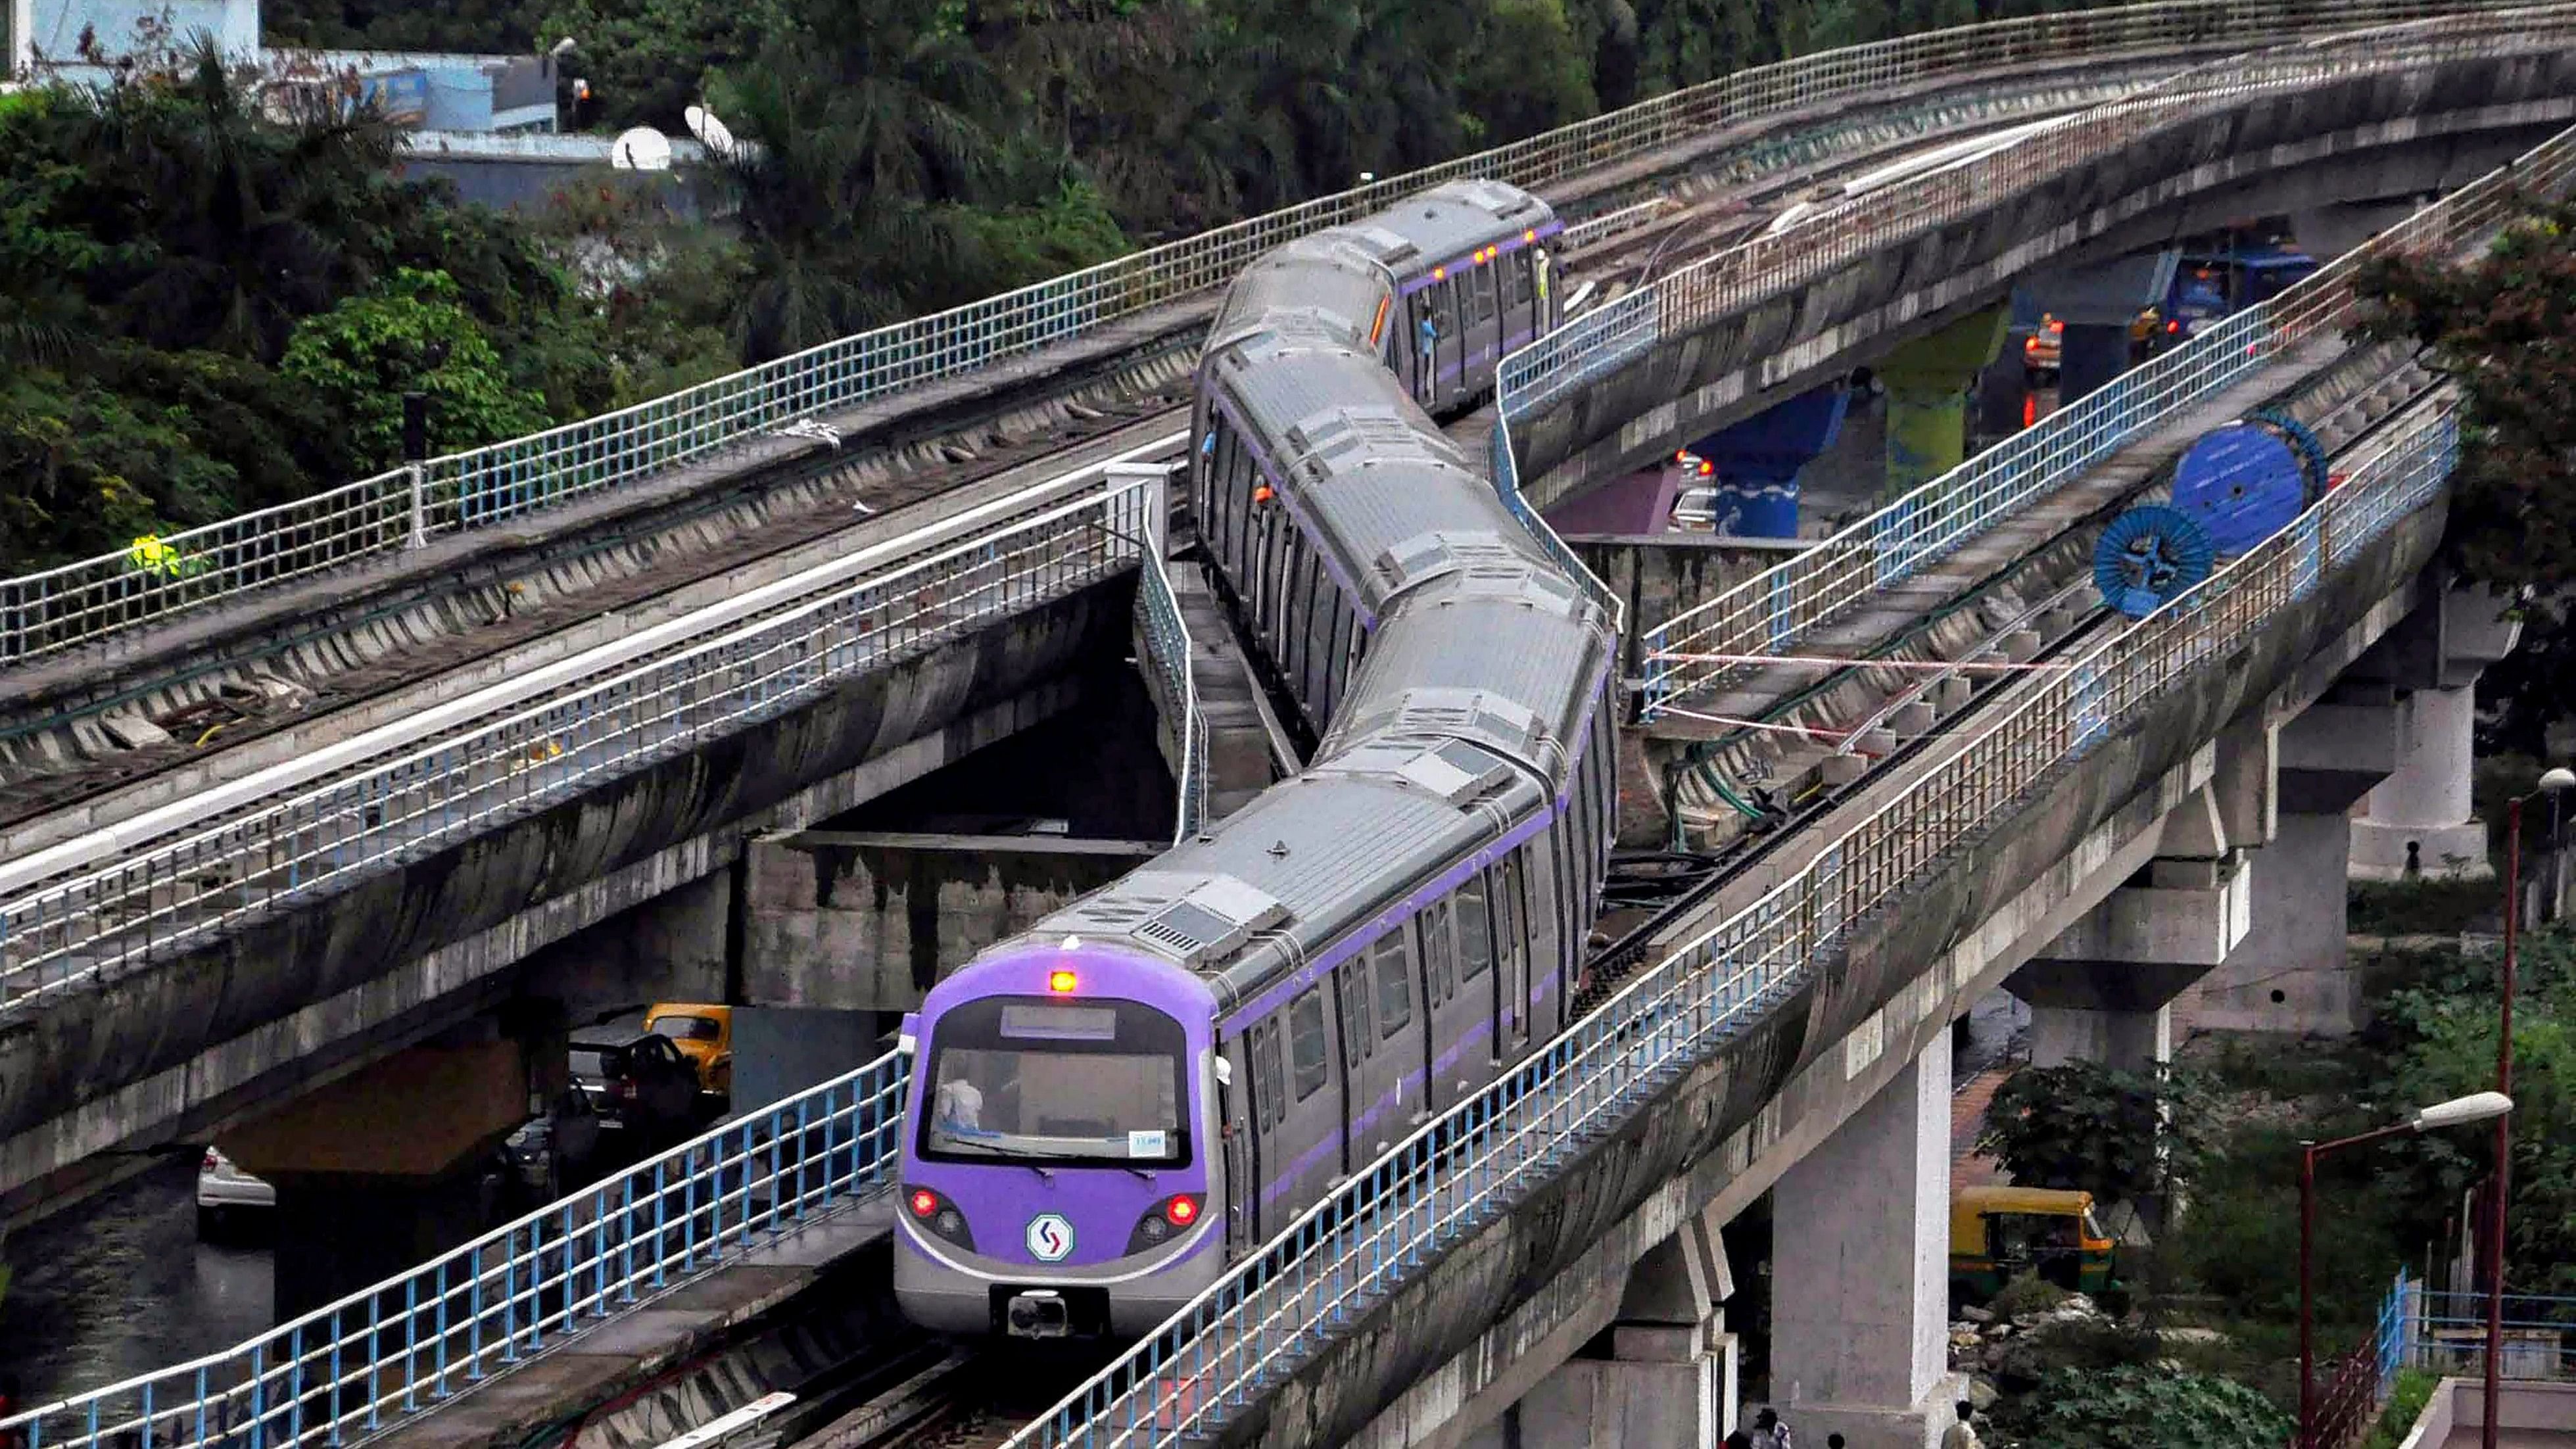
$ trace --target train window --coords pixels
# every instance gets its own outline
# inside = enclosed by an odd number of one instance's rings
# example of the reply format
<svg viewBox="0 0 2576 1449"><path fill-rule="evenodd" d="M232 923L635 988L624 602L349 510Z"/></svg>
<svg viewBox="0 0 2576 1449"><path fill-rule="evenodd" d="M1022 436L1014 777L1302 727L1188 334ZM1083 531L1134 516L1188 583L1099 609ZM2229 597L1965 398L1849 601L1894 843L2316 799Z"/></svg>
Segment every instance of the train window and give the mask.
<svg viewBox="0 0 2576 1449"><path fill-rule="evenodd" d="M1472 981L1482 974L1491 961L1491 941L1487 916L1485 878L1480 874L1461 886L1453 895L1460 981Z"/></svg>
<svg viewBox="0 0 2576 1449"><path fill-rule="evenodd" d="M1290 1052L1296 1099L1301 1102L1315 1093L1329 1078L1329 1046L1326 1038L1323 1007L1319 988L1310 988L1292 1003L1289 1010Z"/></svg>
<svg viewBox="0 0 2576 1449"><path fill-rule="evenodd" d="M1448 1000L1454 992L1454 961L1449 904L1444 900L1433 903L1416 917L1417 947L1425 963L1429 1002L1434 1008Z"/></svg>
<svg viewBox="0 0 2576 1449"><path fill-rule="evenodd" d="M1371 956L1376 979L1381 1037L1392 1038L1410 1022L1411 998L1410 965L1403 931L1397 930L1382 938L1372 949Z"/></svg>
<svg viewBox="0 0 2576 1449"><path fill-rule="evenodd" d="M1311 574L1311 598L1307 620L1307 660L1308 696L1319 719L1330 703L1334 666L1338 653L1336 646L1336 621L1341 612L1339 588L1319 563Z"/></svg>
<svg viewBox="0 0 2576 1449"><path fill-rule="evenodd" d="M1375 1035L1371 1032L1369 999L1370 983L1366 957L1356 955L1336 970L1343 1027L1346 1064L1355 1066L1372 1053Z"/></svg>
<svg viewBox="0 0 2576 1449"><path fill-rule="evenodd" d="M1276 1021L1262 1023L1254 1028L1251 1041L1259 1122L1265 1130L1285 1117L1287 1107L1278 1038L1279 1028Z"/></svg>

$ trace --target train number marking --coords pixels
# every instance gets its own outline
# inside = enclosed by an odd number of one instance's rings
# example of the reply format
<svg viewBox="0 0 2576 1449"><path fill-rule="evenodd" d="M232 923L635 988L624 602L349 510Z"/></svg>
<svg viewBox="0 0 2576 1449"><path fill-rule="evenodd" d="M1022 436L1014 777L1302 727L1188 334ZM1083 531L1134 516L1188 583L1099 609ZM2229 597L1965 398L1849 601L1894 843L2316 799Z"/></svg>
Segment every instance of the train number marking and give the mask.
<svg viewBox="0 0 2576 1449"><path fill-rule="evenodd" d="M1070 1221L1059 1213L1040 1213L1029 1221L1025 1235L1028 1251L1038 1261L1050 1263L1059 1262L1069 1255L1074 1246L1074 1232Z"/></svg>

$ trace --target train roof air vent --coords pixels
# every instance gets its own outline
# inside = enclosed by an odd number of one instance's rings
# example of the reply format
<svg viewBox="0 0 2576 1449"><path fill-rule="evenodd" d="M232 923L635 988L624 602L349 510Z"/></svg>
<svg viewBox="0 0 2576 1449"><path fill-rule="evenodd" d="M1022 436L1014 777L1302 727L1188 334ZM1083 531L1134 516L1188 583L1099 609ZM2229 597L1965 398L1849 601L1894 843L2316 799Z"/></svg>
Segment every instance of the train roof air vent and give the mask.
<svg viewBox="0 0 2576 1449"><path fill-rule="evenodd" d="M1348 234L1363 244L1377 260L1391 268L1419 258L1419 250L1410 239L1390 229L1375 225L1357 225L1348 229Z"/></svg>
<svg viewBox="0 0 2576 1449"><path fill-rule="evenodd" d="M1177 954L1185 965L1195 966L1231 953L1253 933L1286 918L1287 910L1277 899L1233 876L1216 874L1150 920L1135 928L1135 935Z"/></svg>
<svg viewBox="0 0 2576 1449"><path fill-rule="evenodd" d="M1453 806L1462 806L1507 780L1510 772L1499 760L1471 745L1454 741L1423 752L1405 763L1397 772L1401 778L1426 790Z"/></svg>

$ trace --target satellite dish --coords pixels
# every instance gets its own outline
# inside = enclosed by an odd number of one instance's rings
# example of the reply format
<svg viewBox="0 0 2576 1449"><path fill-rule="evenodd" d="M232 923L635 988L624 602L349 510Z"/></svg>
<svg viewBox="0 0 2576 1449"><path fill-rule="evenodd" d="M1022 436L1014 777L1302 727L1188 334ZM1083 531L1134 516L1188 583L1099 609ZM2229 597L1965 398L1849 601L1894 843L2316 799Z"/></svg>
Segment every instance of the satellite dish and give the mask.
<svg viewBox="0 0 2576 1449"><path fill-rule="evenodd" d="M622 133L613 140L610 156L611 164L615 169L643 171L664 171L671 168L672 152L669 141L656 128L640 126Z"/></svg>
<svg viewBox="0 0 2576 1449"><path fill-rule="evenodd" d="M710 154L721 159L732 156L739 147L728 127L711 112L700 106L689 106L684 112L684 120L690 131L706 148Z"/></svg>

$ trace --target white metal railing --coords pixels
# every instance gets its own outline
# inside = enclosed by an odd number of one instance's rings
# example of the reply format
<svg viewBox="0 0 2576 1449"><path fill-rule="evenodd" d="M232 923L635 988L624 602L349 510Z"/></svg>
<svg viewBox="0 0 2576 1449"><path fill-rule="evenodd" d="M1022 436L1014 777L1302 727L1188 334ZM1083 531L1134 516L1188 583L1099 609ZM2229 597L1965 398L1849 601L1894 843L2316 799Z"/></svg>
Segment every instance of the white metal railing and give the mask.
<svg viewBox="0 0 2576 1449"><path fill-rule="evenodd" d="M362 1442L552 1350L731 1262L782 1233L816 1224L887 1187L895 1168L910 1060L891 1052L855 1070L712 1130L421 1265L222 1351L0 1419L0 1443L26 1448L161 1449L180 1444L235 1449L302 1449Z"/></svg>
<svg viewBox="0 0 2576 1449"><path fill-rule="evenodd" d="M2354 316L2353 278L2367 261L2387 254L2454 250L2499 224L2516 185L2563 194L2576 170L2576 145L2559 137L2376 236L2266 303L2237 315L1956 467L1805 551L1650 629L1642 639L1644 718L1652 720L1677 700L1714 685L1750 657L1779 652L1803 634L2080 477L2101 459L2313 340L2333 336ZM1593 314L1610 320L1563 348L1564 367L1602 370L1594 361L1661 334L1651 317L1662 285ZM2031 173L2004 154L1957 182L1933 177L1933 185L1964 199L1963 185L1990 198ZM2135 116L2155 102L2115 102L2103 109ZM2437 43L2446 50L2481 45L2478 38L2452 35ZM1519 393L1507 393L1504 414L1528 409ZM2095 130L2087 119L2057 129L2059 136ZM1536 385L1535 397L1562 390L1562 382Z"/></svg>
<svg viewBox="0 0 2576 1449"><path fill-rule="evenodd" d="M332 889L388 860L437 848L798 706L836 682L942 645L991 621L1092 584L1144 559L1146 530L1168 505L1161 479L1117 479L1082 469L1075 486L1006 525L900 556L783 609L425 740L414 736L335 778L118 850L105 864L34 884L0 902L0 1008L10 1009L289 902Z"/></svg>
<svg viewBox="0 0 2576 1449"><path fill-rule="evenodd" d="M1181 712L1173 731L1177 750L1175 847L1193 838L1207 821L1208 727L1197 696L1192 640L1170 582L1169 514L1154 514L1147 565L1141 570L1137 603L1148 664L1160 678L1165 707ZM1134 472L1166 480L1181 464L1136 466Z"/></svg>
<svg viewBox="0 0 2576 1449"><path fill-rule="evenodd" d="M1899 902L1909 885L2176 680L2230 651L2407 514L2436 497L2456 455L2456 429L2445 405L2421 410L2292 526L2041 684L1968 745L1747 908L1687 943L1524 1063L1376 1160L1010 1442L1016 1446L1173 1446L1211 1442L1236 1411L1255 1402L1459 1240L1510 1211L1527 1193L1803 984L1819 956L1867 917Z"/></svg>
<svg viewBox="0 0 2576 1449"><path fill-rule="evenodd" d="M2251 46L2385 22L2497 8L2495 0L2162 0L2148 4L2001 21L1843 49L1740 72L1513 144L1291 207L982 301L838 341L609 414L386 473L310 499L163 536L143 557L117 552L0 582L0 664L113 638L154 621L453 531L490 524L763 442L786 425L1035 350L1223 285L1256 256L1292 238L1365 215L1433 183L1477 175L1534 188L1707 131L1882 90L2057 60L2096 60L2196 46Z"/></svg>

